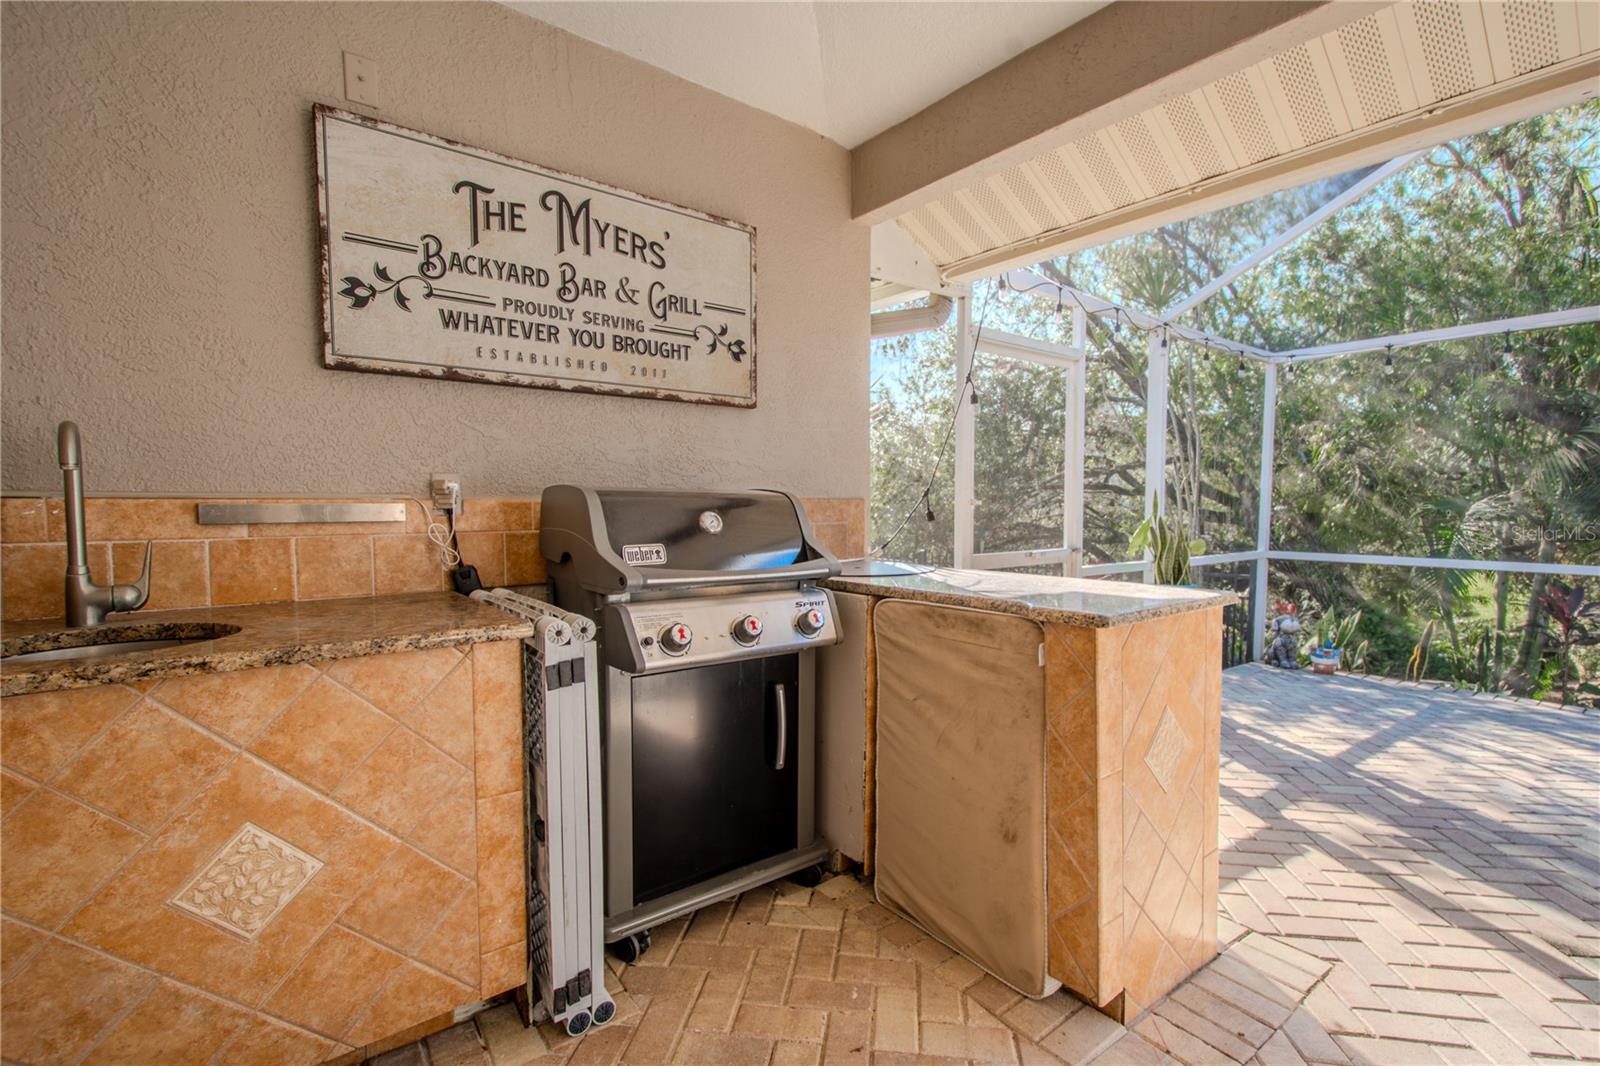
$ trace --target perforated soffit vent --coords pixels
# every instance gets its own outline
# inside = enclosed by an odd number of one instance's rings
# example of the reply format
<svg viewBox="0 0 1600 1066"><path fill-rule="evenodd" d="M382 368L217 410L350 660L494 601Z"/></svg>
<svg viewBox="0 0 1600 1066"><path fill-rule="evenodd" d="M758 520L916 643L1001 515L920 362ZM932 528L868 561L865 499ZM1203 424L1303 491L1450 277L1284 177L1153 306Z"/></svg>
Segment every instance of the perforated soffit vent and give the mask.
<svg viewBox="0 0 1600 1066"><path fill-rule="evenodd" d="M1151 199L1296 152L1600 50L1600 5L1588 0L1414 0L1361 17L1332 32L1097 131L906 212L895 219L943 268L1073 227Z"/></svg>

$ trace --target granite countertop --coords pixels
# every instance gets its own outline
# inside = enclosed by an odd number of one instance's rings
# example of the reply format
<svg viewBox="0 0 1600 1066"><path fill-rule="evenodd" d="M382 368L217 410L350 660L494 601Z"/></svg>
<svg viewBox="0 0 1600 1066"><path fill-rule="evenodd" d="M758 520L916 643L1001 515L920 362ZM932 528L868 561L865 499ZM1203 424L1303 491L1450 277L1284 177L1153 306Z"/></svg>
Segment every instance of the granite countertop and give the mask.
<svg viewBox="0 0 1600 1066"><path fill-rule="evenodd" d="M1232 592L1027 574L940 568L921 573L886 576L839 576L821 583L833 590L880 597L905 599L1020 615L1039 621L1098 628L1125 625L1155 618L1238 603L1238 599Z"/></svg>
<svg viewBox="0 0 1600 1066"><path fill-rule="evenodd" d="M378 597L280 603L112 615L103 627L65 629L50 620L9 623L0 628L4 655L82 645L87 634L116 629L118 640L147 640L222 634L199 642L93 658L0 663L0 697L70 688L313 661L321 661L531 636L533 626L494 607L445 591Z"/></svg>

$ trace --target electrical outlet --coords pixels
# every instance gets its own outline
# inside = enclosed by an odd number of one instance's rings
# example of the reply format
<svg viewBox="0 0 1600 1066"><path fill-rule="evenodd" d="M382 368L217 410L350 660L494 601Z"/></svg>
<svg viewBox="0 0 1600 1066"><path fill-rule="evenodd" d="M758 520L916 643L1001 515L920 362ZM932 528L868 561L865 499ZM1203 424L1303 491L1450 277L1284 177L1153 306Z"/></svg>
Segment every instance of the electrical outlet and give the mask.
<svg viewBox="0 0 1600 1066"><path fill-rule="evenodd" d="M459 515L462 510L462 496L461 479L459 475L443 474L433 474L430 483L430 491L435 508L442 512L453 512Z"/></svg>
<svg viewBox="0 0 1600 1066"><path fill-rule="evenodd" d="M377 64L371 59L347 51L343 53L345 84L345 98L351 102L373 108L378 108L377 81Z"/></svg>

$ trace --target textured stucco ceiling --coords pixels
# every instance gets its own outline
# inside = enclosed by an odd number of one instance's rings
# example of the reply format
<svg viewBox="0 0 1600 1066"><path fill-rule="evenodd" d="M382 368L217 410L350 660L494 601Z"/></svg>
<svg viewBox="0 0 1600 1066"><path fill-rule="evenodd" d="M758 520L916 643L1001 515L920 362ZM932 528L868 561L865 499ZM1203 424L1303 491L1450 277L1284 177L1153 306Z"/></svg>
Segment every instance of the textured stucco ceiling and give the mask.
<svg viewBox="0 0 1600 1066"><path fill-rule="evenodd" d="M816 131L849 149L908 117L994 67L1105 6L1105 0L1065 2L696 2L689 0L554 2L547 0L505 0L513 9L658 67L713 90Z"/></svg>

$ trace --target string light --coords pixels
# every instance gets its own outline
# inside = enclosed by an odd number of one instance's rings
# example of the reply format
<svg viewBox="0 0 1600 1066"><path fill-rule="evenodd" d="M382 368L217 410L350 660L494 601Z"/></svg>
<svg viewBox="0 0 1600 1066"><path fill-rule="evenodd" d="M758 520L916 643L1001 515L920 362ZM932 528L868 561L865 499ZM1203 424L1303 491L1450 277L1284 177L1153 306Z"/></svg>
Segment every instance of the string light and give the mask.
<svg viewBox="0 0 1600 1066"><path fill-rule="evenodd" d="M1393 344L1386 345L1386 353L1384 363L1384 372L1387 374L1394 374L1395 368L1392 356L1393 348Z"/></svg>

